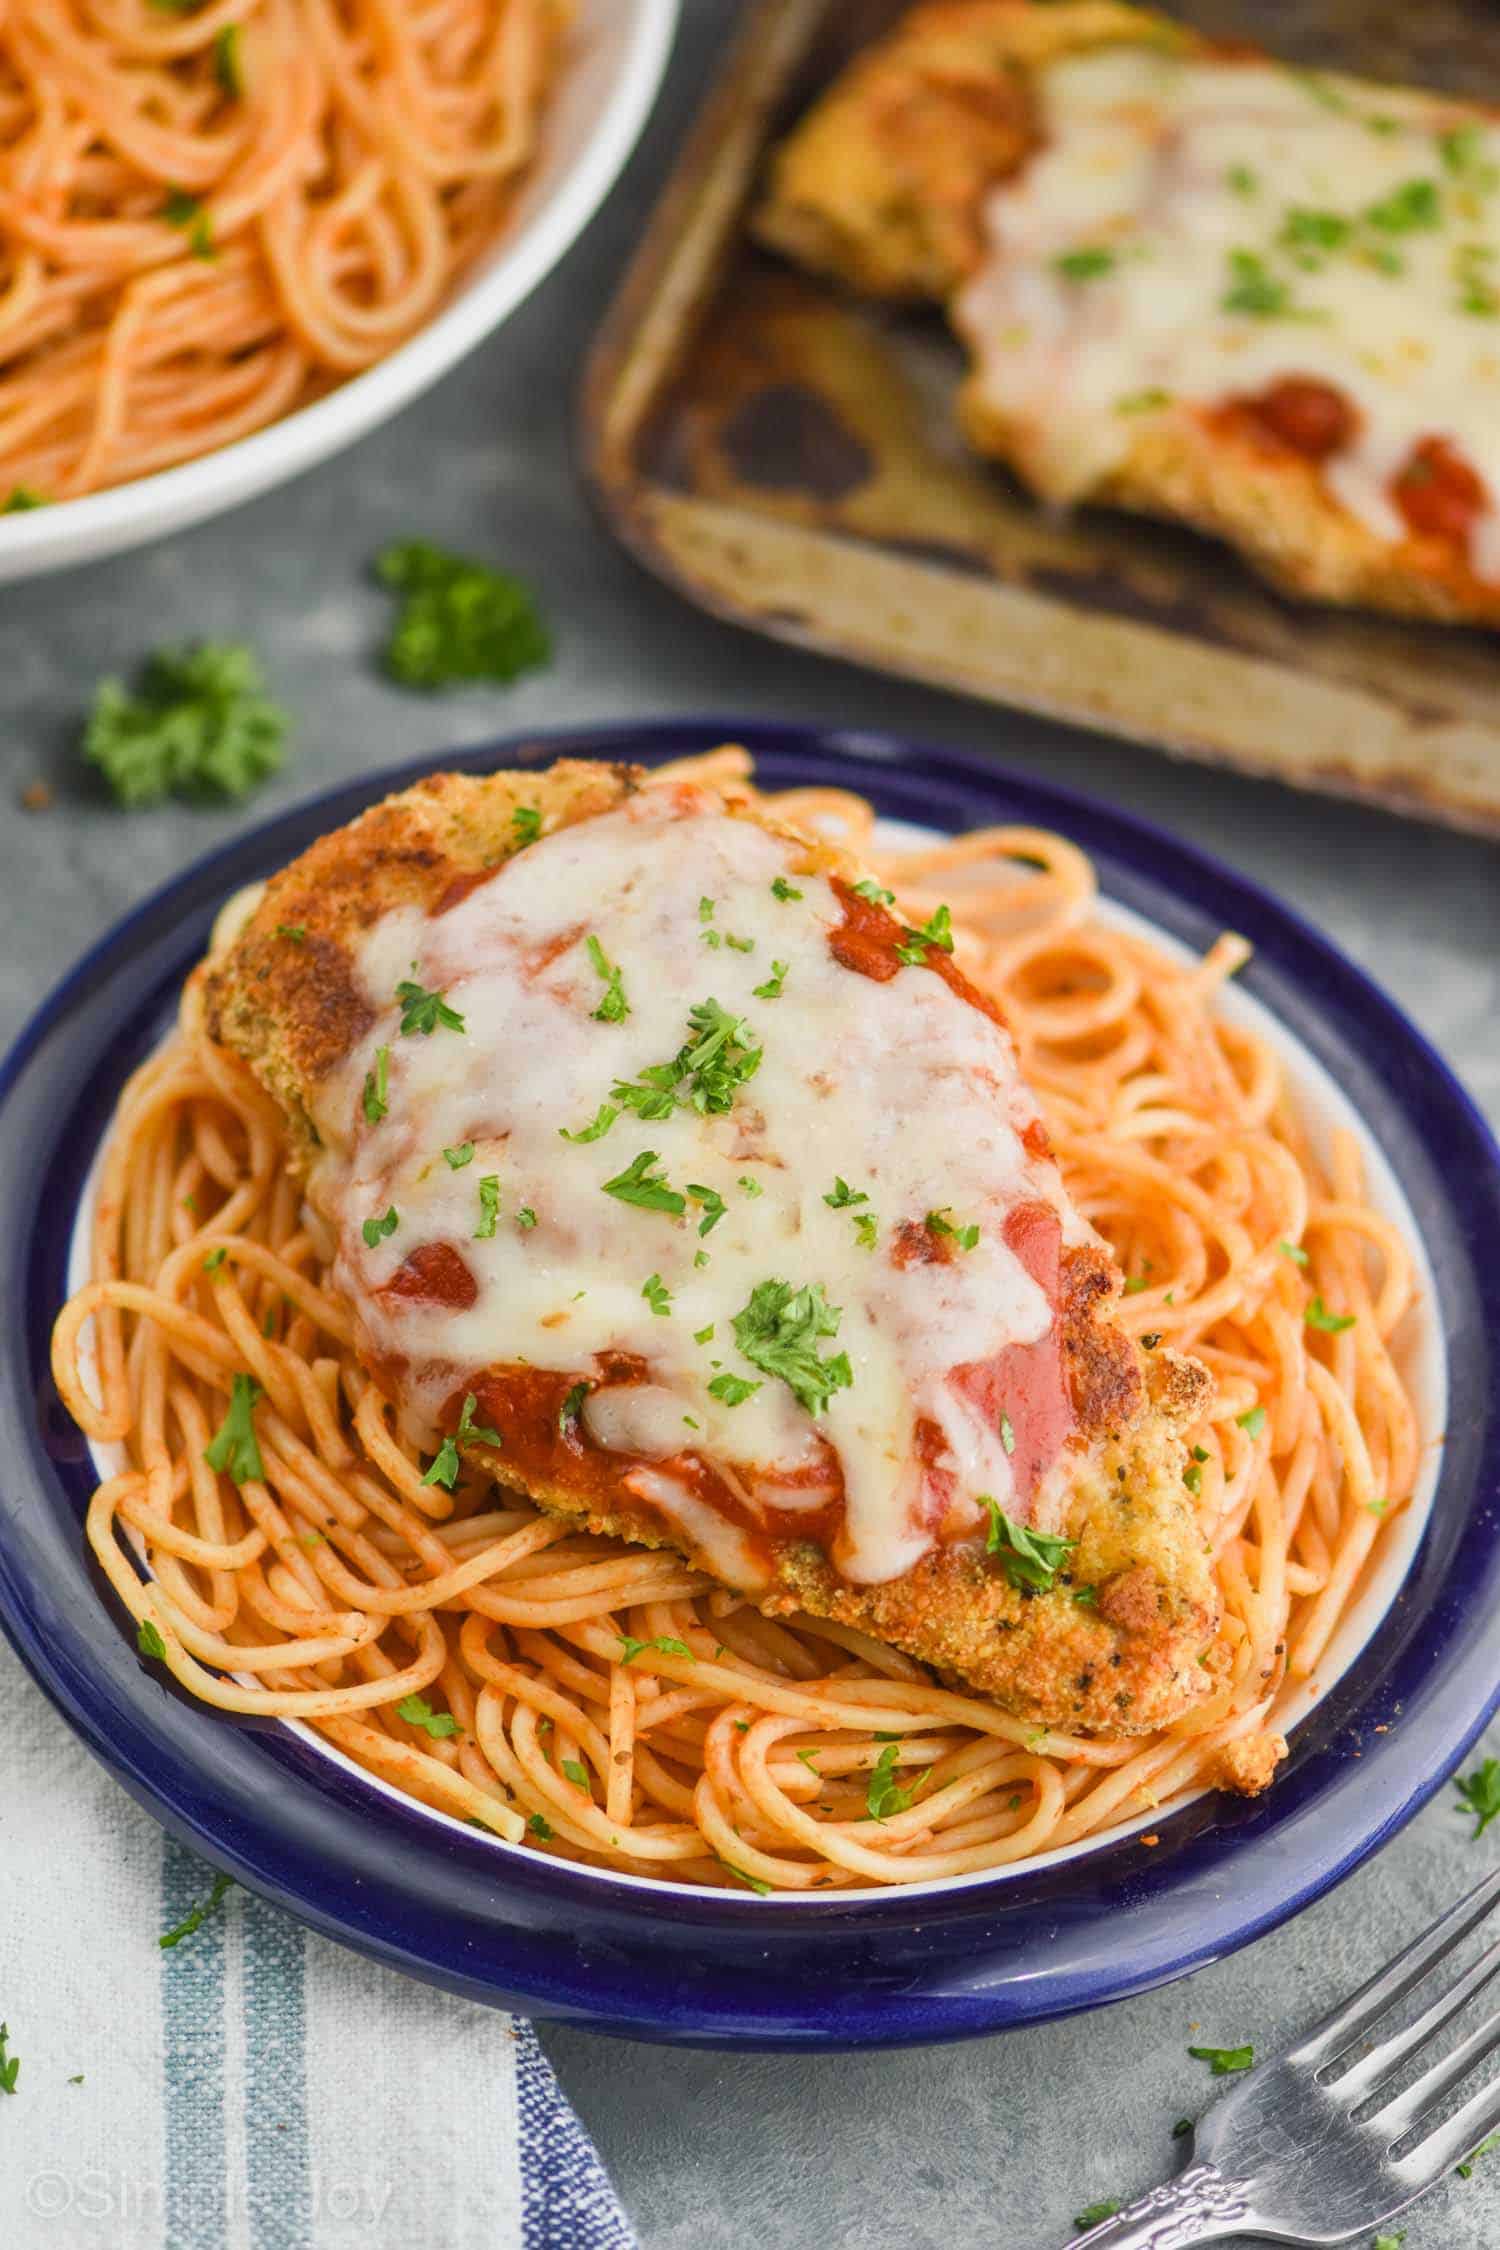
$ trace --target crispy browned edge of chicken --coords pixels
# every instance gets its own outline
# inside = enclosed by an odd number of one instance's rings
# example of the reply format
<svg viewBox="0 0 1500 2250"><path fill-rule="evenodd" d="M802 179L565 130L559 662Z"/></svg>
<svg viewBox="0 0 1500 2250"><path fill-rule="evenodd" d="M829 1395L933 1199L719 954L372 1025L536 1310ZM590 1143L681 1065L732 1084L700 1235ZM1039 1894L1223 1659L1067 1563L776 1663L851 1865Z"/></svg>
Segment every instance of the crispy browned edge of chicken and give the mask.
<svg viewBox="0 0 1500 2250"><path fill-rule="evenodd" d="M1068 1525L1080 1538L1066 1574L1046 1593L1018 1591L978 1545L936 1549L902 1580L870 1588L847 1585L811 1545L781 1549L776 1582L755 1600L766 1612L808 1612L852 1625L900 1648L1036 1723L1111 1735L1142 1733L1178 1717L1214 1684L1203 1659L1218 1627L1218 1600L1205 1542L1184 1487L1182 1429L1204 1407L1210 1379L1198 1364L1163 1350L1144 1356L1105 1314L1121 1283L1107 1256L1087 1249L1068 1258L1062 1319L1064 1356L1081 1424L1094 1441L1077 1455L1077 1499ZM372 923L398 905L437 910L518 849L511 818L520 805L541 807L548 832L617 807L644 783L640 769L562 761L545 774L435 775L321 840L270 882L252 917L207 973L204 999L211 1036L240 1056L285 1111L298 1164L305 1164L316 1141L308 1090L337 1066L372 1024L350 955ZM591 1531L695 1554L627 1500L599 1509L537 1477L522 1481L499 1451L482 1456L497 1480L527 1492L545 1511L580 1518ZM730 795L729 806L794 841L806 872L858 872L844 853L785 827ZM1094 1603L1074 1599L1077 1589L1097 1589Z"/></svg>
<svg viewBox="0 0 1500 2250"><path fill-rule="evenodd" d="M924 0L851 63L772 156L767 193L751 223L760 241L868 296L947 302L974 272L985 256L982 210L986 192L1023 164L1037 140L1030 74L1062 56L1105 45L1146 43L1178 53L1212 55L1216 47L1180 24L1114 0ZM1281 590L1315 600L1457 621L1500 623L1500 588L1477 577L1458 548L1445 539L1412 533L1395 543L1379 538L1332 499L1317 464L1230 418L1185 413L1143 420L1124 458L1083 496L1090 501L1181 521L1226 540ZM974 375L961 393L960 414L973 445L1025 474L1019 431Z"/></svg>

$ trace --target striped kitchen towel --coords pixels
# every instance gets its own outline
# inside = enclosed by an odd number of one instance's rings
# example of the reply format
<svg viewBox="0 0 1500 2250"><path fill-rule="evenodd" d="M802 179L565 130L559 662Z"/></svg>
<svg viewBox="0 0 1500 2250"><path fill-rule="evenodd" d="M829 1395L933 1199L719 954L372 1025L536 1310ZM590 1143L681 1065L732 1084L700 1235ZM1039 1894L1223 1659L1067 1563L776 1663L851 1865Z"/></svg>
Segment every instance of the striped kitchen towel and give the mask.
<svg viewBox="0 0 1500 2250"><path fill-rule="evenodd" d="M213 1870L164 1835L73 1738L0 1640L0 1705L7 1717L0 1759L0 2017L8 2032L0 2058L0 2244L7 2250L405 2250L633 2250L634 2237L602 2167L526 2022L441 1994L333 1946L235 1885L217 1891ZM167 1950L157 1940L211 1902L199 1923Z"/></svg>

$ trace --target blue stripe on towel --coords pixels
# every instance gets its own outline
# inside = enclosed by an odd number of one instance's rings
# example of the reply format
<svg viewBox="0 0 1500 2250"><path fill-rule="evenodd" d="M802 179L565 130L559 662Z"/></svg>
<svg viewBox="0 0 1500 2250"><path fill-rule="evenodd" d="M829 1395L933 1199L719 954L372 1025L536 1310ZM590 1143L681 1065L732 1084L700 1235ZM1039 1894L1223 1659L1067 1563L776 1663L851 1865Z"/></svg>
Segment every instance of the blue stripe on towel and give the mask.
<svg viewBox="0 0 1500 2250"><path fill-rule="evenodd" d="M226 2240L225 2041L225 1922L222 1913L211 1914L191 1937L161 1954L161 2002L163 2011L165 2180L163 2226L165 2250L216 2250ZM174 1928L211 1893L214 1871L168 1836L164 1840L161 1893L162 1931Z"/></svg>
<svg viewBox="0 0 1500 2250"><path fill-rule="evenodd" d="M311 2174L306 2075L305 1933L297 1923L248 1892L242 1894L243 1970L246 2037L245 2093L249 2221L253 2250L300 2250L313 2239Z"/></svg>
<svg viewBox="0 0 1500 2250"><path fill-rule="evenodd" d="M514 2024L524 2250L637 2250L636 2239L592 2144L564 2098L530 2023L519 2019Z"/></svg>

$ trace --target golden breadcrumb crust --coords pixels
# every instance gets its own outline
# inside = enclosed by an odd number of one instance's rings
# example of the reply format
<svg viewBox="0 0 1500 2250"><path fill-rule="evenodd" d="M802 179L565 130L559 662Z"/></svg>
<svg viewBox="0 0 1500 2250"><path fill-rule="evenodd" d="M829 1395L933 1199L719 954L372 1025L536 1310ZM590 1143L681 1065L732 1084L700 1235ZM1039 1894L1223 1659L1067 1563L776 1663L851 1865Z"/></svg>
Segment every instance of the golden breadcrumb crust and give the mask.
<svg viewBox="0 0 1500 2250"><path fill-rule="evenodd" d="M1218 1599L1206 1544L1183 1481L1183 1429L1205 1407L1210 1378L1198 1364L1163 1350L1144 1355L1110 1318L1120 1272L1101 1250L1077 1249L1066 1258L1061 1341L1078 1424L1065 1529L1080 1542L1054 1586L1041 1594L1016 1588L977 1541L936 1548L905 1578L877 1587L849 1586L805 1540L773 1548L773 1584L756 1600L767 1612L809 1612L859 1627L995 1699L1034 1724L1111 1736L1145 1732L1176 1719L1215 1684L1202 1659L1218 1628ZM403 905L441 912L518 848L512 817L520 805L540 808L547 831L615 808L644 782L639 769L561 762L545 774L435 775L323 839L269 883L250 920L208 968L204 996L210 1034L243 1059L284 1110L299 1168L316 1146L316 1089L369 1030L371 1018L353 960L362 936L381 915ZM502 1451L481 1455L495 1479L527 1493L542 1508L645 1546L675 1546L701 1569L706 1560L635 1500L621 1480L634 1461L593 1451L582 1488L575 1463L521 1473ZM742 802L729 808L796 840L803 867L860 872L842 853L790 831Z"/></svg>
<svg viewBox="0 0 1500 2250"><path fill-rule="evenodd" d="M1113 0L925 0L850 65L773 156L766 196L752 222L759 239L810 269L833 276L863 294L910 300L950 301L985 258L983 198L1027 160L1039 138L1033 74L1063 55L1108 45L1145 43L1190 55L1228 54L1179 24ZM1394 542L1379 537L1331 497L1318 465L1264 431L1185 405L1151 418L1134 436L1126 457L1081 497L1089 501L1180 521L1231 543L1264 577L1293 596L1449 621L1500 624L1500 586L1476 576L1460 547L1444 537L1413 532ZM976 448L1026 474L1019 431L972 377L959 402L963 424Z"/></svg>

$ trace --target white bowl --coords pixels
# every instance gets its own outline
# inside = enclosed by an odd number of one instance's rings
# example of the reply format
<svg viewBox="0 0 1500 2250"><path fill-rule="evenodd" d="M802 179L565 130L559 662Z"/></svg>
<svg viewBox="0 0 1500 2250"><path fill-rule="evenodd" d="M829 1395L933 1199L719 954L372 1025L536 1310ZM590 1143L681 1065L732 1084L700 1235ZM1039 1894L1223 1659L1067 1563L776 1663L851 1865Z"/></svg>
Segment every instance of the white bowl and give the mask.
<svg viewBox="0 0 1500 2250"><path fill-rule="evenodd" d="M289 414L253 435L168 470L83 497L0 518L0 583L111 555L216 515L317 464L383 422L434 383L516 309L565 253L604 200L636 141L665 73L680 0L580 0L573 36L575 47L547 112L541 154L492 258L449 305L397 350L319 401Z"/></svg>

